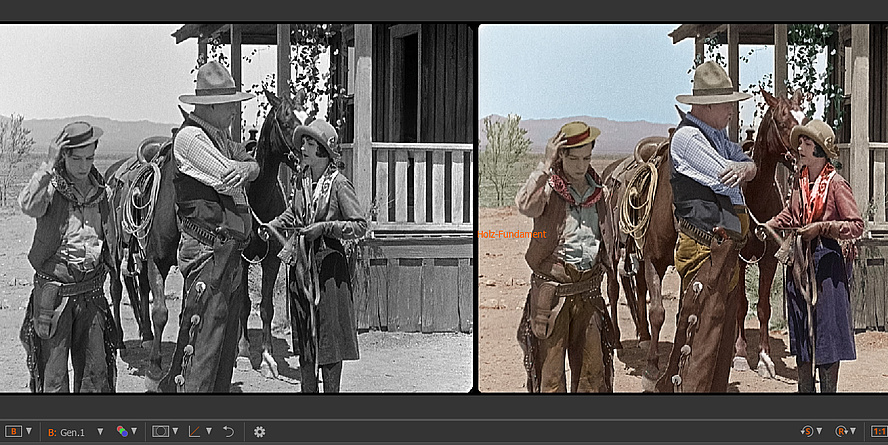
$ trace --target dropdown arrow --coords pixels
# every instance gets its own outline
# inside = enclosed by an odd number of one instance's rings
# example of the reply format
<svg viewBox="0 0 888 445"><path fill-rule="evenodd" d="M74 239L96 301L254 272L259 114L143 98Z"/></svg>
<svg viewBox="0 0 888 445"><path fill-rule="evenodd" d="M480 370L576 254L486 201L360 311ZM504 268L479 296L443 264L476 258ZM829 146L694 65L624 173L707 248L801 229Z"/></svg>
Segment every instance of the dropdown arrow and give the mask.
<svg viewBox="0 0 888 445"><path fill-rule="evenodd" d="M210 434L211 434L212 427L206 427L207 433Z"/></svg>
<svg viewBox="0 0 888 445"><path fill-rule="evenodd" d="M104 428L97 428L99 436L100 435L102 435Z"/></svg>
<svg viewBox="0 0 888 445"><path fill-rule="evenodd" d="M177 433L179 428L177 427L172 427L173 433L175 436Z"/></svg>
<svg viewBox="0 0 888 445"><path fill-rule="evenodd" d="M137 427L131 427L133 434L135 434L137 430Z"/></svg>
<svg viewBox="0 0 888 445"><path fill-rule="evenodd" d="M822 427L818 427L816 428L818 433L819 434L820 434L822 429Z"/></svg>
<svg viewBox="0 0 888 445"><path fill-rule="evenodd" d="M853 435L856 429L856 427L852 427L848 428L850 429L852 435Z"/></svg>
<svg viewBox="0 0 888 445"><path fill-rule="evenodd" d="M32 429L31 427L27 427L25 428L28 435L29 434L30 434Z"/></svg>

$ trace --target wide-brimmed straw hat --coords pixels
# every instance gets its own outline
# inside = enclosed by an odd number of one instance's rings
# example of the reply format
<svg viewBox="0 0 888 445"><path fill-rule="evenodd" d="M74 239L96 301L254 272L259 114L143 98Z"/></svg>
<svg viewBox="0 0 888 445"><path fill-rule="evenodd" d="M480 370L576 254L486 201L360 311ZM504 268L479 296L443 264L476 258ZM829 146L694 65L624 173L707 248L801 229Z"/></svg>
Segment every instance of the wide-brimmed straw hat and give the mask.
<svg viewBox="0 0 888 445"><path fill-rule="evenodd" d="M327 152L334 161L338 161L341 156L341 151L338 142L338 135L334 127L326 121L319 119L315 119L307 125L302 125L295 127L293 139L295 143L300 144L302 136L309 136L316 140Z"/></svg>
<svg viewBox="0 0 888 445"><path fill-rule="evenodd" d="M237 91L234 80L227 68L217 61L210 61L201 66L198 70L195 91L195 95L180 95L179 100L184 103L196 105L208 105L243 101L254 98L254 94Z"/></svg>
<svg viewBox="0 0 888 445"><path fill-rule="evenodd" d="M64 147L69 149L80 148L96 142L103 134L103 130L86 122L81 121L78 121L67 124L62 131L65 135L64 142Z"/></svg>
<svg viewBox="0 0 888 445"><path fill-rule="evenodd" d="M822 147L826 154L831 160L839 157L838 149L835 144L835 136L834 132L830 126L821 120L810 120L806 125L797 125L792 129L790 137L794 147L800 146L800 136L805 135Z"/></svg>
<svg viewBox="0 0 888 445"><path fill-rule="evenodd" d="M733 84L725 71L717 62L709 60L697 67L695 71L693 83L693 93L690 95L679 95L675 97L677 101L685 104L698 105L706 105L733 102L749 99L753 95L746 93L734 91Z"/></svg>
<svg viewBox="0 0 888 445"><path fill-rule="evenodd" d="M592 127L581 121L574 121L566 124L561 127L561 132L566 141L562 148L566 149L579 147L592 142L600 135L601 131L597 127Z"/></svg>

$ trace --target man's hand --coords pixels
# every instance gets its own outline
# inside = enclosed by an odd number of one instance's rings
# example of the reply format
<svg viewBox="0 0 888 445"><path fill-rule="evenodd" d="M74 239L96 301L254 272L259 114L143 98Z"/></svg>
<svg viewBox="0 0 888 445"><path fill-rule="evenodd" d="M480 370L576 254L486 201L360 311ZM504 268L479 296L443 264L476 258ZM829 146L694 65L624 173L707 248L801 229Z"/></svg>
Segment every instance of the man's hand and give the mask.
<svg viewBox="0 0 888 445"><path fill-rule="evenodd" d="M249 179L249 178L253 172L255 164L250 162L234 162L231 166L227 168L223 174L221 179L224 185L230 188L243 186Z"/></svg>
<svg viewBox="0 0 888 445"><path fill-rule="evenodd" d="M730 162L725 169L720 174L719 178L722 183L730 187L734 187L738 185L742 182L747 182L754 178L757 170L754 163L750 162Z"/></svg>
<svg viewBox="0 0 888 445"><path fill-rule="evenodd" d="M304 236L307 242L312 242L323 234L326 222L316 222L309 225L300 229L300 234Z"/></svg>
<svg viewBox="0 0 888 445"><path fill-rule="evenodd" d="M46 160L47 164L53 166L57 166L60 162L62 149L67 145L67 135L63 130L55 140L50 143L49 146Z"/></svg>
<svg viewBox="0 0 888 445"><path fill-rule="evenodd" d="M554 137L548 140L545 151L544 161L544 165L547 171L554 164L560 154L562 149L561 147L566 143L566 139L563 134L559 131Z"/></svg>

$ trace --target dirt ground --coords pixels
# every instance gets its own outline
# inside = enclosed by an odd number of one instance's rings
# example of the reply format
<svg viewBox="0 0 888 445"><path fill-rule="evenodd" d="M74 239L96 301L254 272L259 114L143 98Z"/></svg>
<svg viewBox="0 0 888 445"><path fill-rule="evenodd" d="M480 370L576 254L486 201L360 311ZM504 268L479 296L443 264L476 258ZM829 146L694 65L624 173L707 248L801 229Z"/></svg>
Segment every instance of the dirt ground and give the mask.
<svg viewBox="0 0 888 445"><path fill-rule="evenodd" d="M473 386L473 363L474 343L472 334L448 333L431 334L387 332L365 332L358 335L361 360L344 362L341 391L370 393L393 392L469 392ZM28 392L28 376L24 351L19 340L19 332L30 292L33 271L26 258L35 228L35 221L14 209L3 209L0 213L0 271L0 363L0 392ZM253 305L248 322L249 333L254 345L250 358L240 358L233 375L232 392L300 392L300 372L297 358L290 351L290 337L284 316L273 323L274 357L278 364L280 379L265 378L257 369L260 361L258 349L261 323L259 316L257 290L250 293ZM121 311L126 348L118 356L118 392L143 392L147 350L141 348L133 312L125 295ZM171 315L162 340L163 365L167 366L174 348L181 302L182 277L174 270L165 286ZM282 308L276 305L276 311L281 314Z"/></svg>
<svg viewBox="0 0 888 445"><path fill-rule="evenodd" d="M523 258L529 239L483 239L479 239L479 310L478 379L480 392L526 392L526 375L522 361L522 352L516 340L517 327L529 287L530 270ZM888 369L885 365L885 359L888 355L888 332L865 332L855 335L858 360L841 363L838 391L843 392L888 392ZM770 345L777 372L777 379L763 379L753 371L731 371L728 391L738 393L771 393L796 391L797 373L794 357L790 356L787 330L770 331ZM622 290L618 310L623 349L615 352L615 392L642 392L642 375L645 353L638 345L634 327ZM674 336L680 278L671 267L663 283L666 320L659 340L660 368L665 369ZM532 220L522 215L513 207L480 208L479 230L532 231ZM757 364L758 320L748 316L745 323L750 364L754 369Z"/></svg>

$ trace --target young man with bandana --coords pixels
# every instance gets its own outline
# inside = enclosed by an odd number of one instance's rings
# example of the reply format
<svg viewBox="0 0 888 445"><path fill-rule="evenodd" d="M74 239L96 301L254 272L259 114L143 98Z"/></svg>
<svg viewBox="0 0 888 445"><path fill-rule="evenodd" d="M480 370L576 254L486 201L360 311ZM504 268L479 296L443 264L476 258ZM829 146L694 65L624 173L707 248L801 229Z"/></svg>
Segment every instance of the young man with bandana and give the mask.
<svg viewBox="0 0 888 445"><path fill-rule="evenodd" d="M95 153L102 130L85 122L73 122L66 126L50 147L47 159L37 170L19 195L18 202L24 214L37 219L37 226L28 258L35 271L34 285L21 331L21 340L27 352L27 363L31 374L30 387L32 392L70 392L68 366L69 356L74 369L73 392L115 392L116 353L112 343L117 336L103 287L111 261L105 236L110 230L110 208L103 178L94 166Z"/></svg>
<svg viewBox="0 0 888 445"><path fill-rule="evenodd" d="M828 161L839 156L833 130L823 121L813 120L804 125L797 125L792 130L790 140L798 147L800 170L788 207L764 224L775 230L788 229L800 247L787 275L792 278L785 281L787 300L787 313L791 354L796 356L799 392L810 393L815 391L814 366L819 372L820 389L822 393L837 392L839 366L840 360L856 360L849 292L851 257L844 254L839 242L859 238L863 232L864 225L850 186ZM809 336L810 323L806 290L811 298L814 339ZM805 282L811 277L815 280Z"/></svg>
<svg viewBox="0 0 888 445"><path fill-rule="evenodd" d="M577 120L567 124L547 143L545 157L518 192L515 201L519 211L534 220L533 232L546 235L531 238L525 258L532 271L531 286L518 332L518 340L524 351L524 362L528 377L528 392L567 392L564 364L566 353L571 365L571 392L613 392L613 327L601 294L601 282L609 256L604 252L612 235L604 196L607 192L602 181L590 164L592 151L600 130Z"/></svg>

